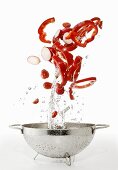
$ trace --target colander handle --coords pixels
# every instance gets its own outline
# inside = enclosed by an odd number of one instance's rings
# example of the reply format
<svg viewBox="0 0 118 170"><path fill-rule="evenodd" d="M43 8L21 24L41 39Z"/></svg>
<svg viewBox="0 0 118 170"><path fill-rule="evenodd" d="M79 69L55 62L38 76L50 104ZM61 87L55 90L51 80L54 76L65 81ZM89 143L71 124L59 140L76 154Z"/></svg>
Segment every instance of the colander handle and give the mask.
<svg viewBox="0 0 118 170"><path fill-rule="evenodd" d="M22 130L22 125L20 124L12 124L14 125L9 125L10 128L20 130L22 133L23 128Z"/></svg>
<svg viewBox="0 0 118 170"><path fill-rule="evenodd" d="M95 127L95 129L100 129L109 127L109 125L105 124L96 124Z"/></svg>

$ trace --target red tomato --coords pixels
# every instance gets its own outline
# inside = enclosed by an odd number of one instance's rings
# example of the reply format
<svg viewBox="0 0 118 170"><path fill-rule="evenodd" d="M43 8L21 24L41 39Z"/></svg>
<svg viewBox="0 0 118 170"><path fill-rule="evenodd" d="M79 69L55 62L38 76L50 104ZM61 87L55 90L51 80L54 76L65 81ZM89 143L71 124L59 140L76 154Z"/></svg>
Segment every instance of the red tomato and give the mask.
<svg viewBox="0 0 118 170"><path fill-rule="evenodd" d="M57 116L58 112L56 111L55 110L52 114L52 118L55 118Z"/></svg>
<svg viewBox="0 0 118 170"><path fill-rule="evenodd" d="M42 79L45 79L49 77L49 72L47 70L43 69L41 72L41 75Z"/></svg>
<svg viewBox="0 0 118 170"><path fill-rule="evenodd" d="M38 98L34 100L33 103L34 104L35 104L39 103L39 99Z"/></svg>
<svg viewBox="0 0 118 170"><path fill-rule="evenodd" d="M58 82L56 85L56 93L61 95L62 94L64 93L64 87L62 87Z"/></svg>
<svg viewBox="0 0 118 170"><path fill-rule="evenodd" d="M53 84L49 82L45 82L43 85L44 88L47 89L51 89L52 85Z"/></svg>

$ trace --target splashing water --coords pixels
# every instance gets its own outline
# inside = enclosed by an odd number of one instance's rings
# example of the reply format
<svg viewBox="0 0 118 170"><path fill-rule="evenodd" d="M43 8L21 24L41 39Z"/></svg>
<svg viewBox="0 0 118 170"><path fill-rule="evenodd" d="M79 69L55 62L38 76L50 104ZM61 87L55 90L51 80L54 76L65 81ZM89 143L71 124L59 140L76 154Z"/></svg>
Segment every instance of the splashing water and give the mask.
<svg viewBox="0 0 118 170"><path fill-rule="evenodd" d="M56 91L56 83L57 79L56 76L58 72L58 70L56 67L55 72L54 79L52 84L51 93L49 104L49 108L48 121L48 128L51 129L56 129L57 125L57 118L52 118L52 114L56 109L59 113L59 108L58 104L60 100L61 96L58 95L57 99L56 97L55 99Z"/></svg>
<svg viewBox="0 0 118 170"><path fill-rule="evenodd" d="M82 101L80 102L81 99L80 98L79 96L76 96L76 99L74 101L70 101L70 98L68 102L67 100L67 98L64 94L62 95L58 95L56 92L56 88L57 78L56 76L58 72L58 70L56 67L55 74L55 75L52 86L50 99L49 103L48 120L48 128L51 129L64 129L65 127L65 119L68 115L69 119L69 121L74 122L80 123L81 119L82 121L81 114L80 115L82 108L84 104ZM52 113L55 111L59 112L58 113L56 117L54 118L52 118ZM66 92L67 96L68 95L67 93L69 92ZM78 106L79 104L79 108Z"/></svg>

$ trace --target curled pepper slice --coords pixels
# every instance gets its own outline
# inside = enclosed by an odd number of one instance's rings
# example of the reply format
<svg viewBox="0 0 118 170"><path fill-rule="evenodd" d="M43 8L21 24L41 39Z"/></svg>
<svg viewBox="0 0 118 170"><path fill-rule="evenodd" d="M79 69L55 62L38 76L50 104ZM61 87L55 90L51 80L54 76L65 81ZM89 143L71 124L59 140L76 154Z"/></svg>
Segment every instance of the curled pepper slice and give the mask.
<svg viewBox="0 0 118 170"><path fill-rule="evenodd" d="M101 30L102 28L103 21L101 21L101 19L97 17L95 17L90 20L92 21L97 25L98 25Z"/></svg>
<svg viewBox="0 0 118 170"><path fill-rule="evenodd" d="M54 18L50 18L44 21L40 26L38 30L39 38L42 42L47 43L51 43L51 41L50 40L46 40L46 35L48 35L44 32L44 28L50 23L51 23L55 22L55 18L53 17Z"/></svg>
<svg viewBox="0 0 118 170"><path fill-rule="evenodd" d="M70 51L72 51L76 49L77 47L78 46L74 43L70 43L72 44L64 44L64 46L65 50Z"/></svg>
<svg viewBox="0 0 118 170"><path fill-rule="evenodd" d="M69 67L67 76L69 81L75 82L77 80L78 76L79 73L81 69L82 57L81 56L77 56L73 62L73 64Z"/></svg>
<svg viewBox="0 0 118 170"><path fill-rule="evenodd" d="M62 81L60 85L62 86L62 87L66 85L67 81L67 74L66 73L67 65L59 56L55 55L53 56L52 57L53 61L54 60L56 66L59 70L61 75Z"/></svg>
<svg viewBox="0 0 118 170"><path fill-rule="evenodd" d="M72 83L69 88L69 96L71 100L74 100L73 89L72 90L73 86L73 83Z"/></svg>
<svg viewBox="0 0 118 170"><path fill-rule="evenodd" d="M73 62L73 55L63 48L65 47L61 45L59 41L58 41L56 42L55 42L54 46L60 53L62 58L63 57L65 59L69 67Z"/></svg>
<svg viewBox="0 0 118 170"><path fill-rule="evenodd" d="M81 47L86 47L87 43L93 40L95 36L96 34L97 36L98 30L98 29L96 25L95 25L93 21L87 20L85 21L84 21L76 25L75 26L70 33L66 38L69 39L71 38L75 43L77 45ZM89 31L94 30L90 38L86 39L83 43L82 40L81 32L84 30L87 32L88 30L85 29L88 28L89 26ZM84 34L82 35L85 35L85 31Z"/></svg>
<svg viewBox="0 0 118 170"><path fill-rule="evenodd" d="M73 74L73 82L76 82L77 79L81 69L82 57L81 56L77 56L75 59L74 63L73 64L76 68Z"/></svg>
<svg viewBox="0 0 118 170"><path fill-rule="evenodd" d="M94 84L96 80L96 77L90 77L88 78L82 79L77 81L73 84L73 88L79 88L80 89L88 87ZM89 83L82 85L78 85L83 82L87 82Z"/></svg>

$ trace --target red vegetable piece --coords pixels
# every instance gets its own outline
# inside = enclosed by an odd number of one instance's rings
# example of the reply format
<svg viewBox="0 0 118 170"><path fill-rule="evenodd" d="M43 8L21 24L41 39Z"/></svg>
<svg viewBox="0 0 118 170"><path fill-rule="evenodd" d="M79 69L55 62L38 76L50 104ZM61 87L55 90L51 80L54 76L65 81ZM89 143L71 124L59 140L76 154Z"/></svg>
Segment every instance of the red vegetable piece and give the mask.
<svg viewBox="0 0 118 170"><path fill-rule="evenodd" d="M40 26L38 30L39 38L42 42L47 43L51 43L51 41L50 40L46 40L46 35L47 35L44 31L45 27L50 23L51 23L55 22L55 18L53 17L54 18L50 18L44 21Z"/></svg>
<svg viewBox="0 0 118 170"><path fill-rule="evenodd" d="M69 39L71 38L75 43L77 45L81 47L86 47L87 43L92 41L94 38L96 34L97 36L98 30L98 29L96 25L95 25L93 21L87 20L85 21L84 21L76 25L75 26L70 33L66 38ZM93 29L94 30L90 38L86 40L85 40L83 43L81 38L80 34L81 36L81 31L84 31L82 30L88 28L86 27L91 27L91 31Z"/></svg>
<svg viewBox="0 0 118 170"><path fill-rule="evenodd" d="M49 82L45 82L43 85L44 88L47 89L51 89L52 85L53 84Z"/></svg>
<svg viewBox="0 0 118 170"><path fill-rule="evenodd" d="M64 92L64 87L62 87L58 82L56 85L56 93L60 95L62 95Z"/></svg>
<svg viewBox="0 0 118 170"><path fill-rule="evenodd" d="M77 47L78 46L74 43L70 43L72 44L64 44L64 49L68 51L72 51L76 49Z"/></svg>
<svg viewBox="0 0 118 170"><path fill-rule="evenodd" d="M76 68L73 74L73 81L75 82L77 79L81 69L82 57L81 56L77 56L75 59L73 64Z"/></svg>
<svg viewBox="0 0 118 170"><path fill-rule="evenodd" d="M61 25L63 25L63 27L67 28L71 26L72 25L68 22L65 22Z"/></svg>
<svg viewBox="0 0 118 170"><path fill-rule="evenodd" d="M55 42L54 46L55 46L57 50L61 52L61 57L63 57L66 61L69 67L73 62L73 55L66 50L64 50L64 46L61 45L60 42Z"/></svg>
<svg viewBox="0 0 118 170"><path fill-rule="evenodd" d="M103 22L99 19L101 18L95 17L90 20L92 21L97 25L98 25L101 30L102 28L102 26Z"/></svg>
<svg viewBox="0 0 118 170"><path fill-rule="evenodd" d="M49 72L47 70L43 69L41 72L41 75L42 79L45 79L49 77Z"/></svg>
<svg viewBox="0 0 118 170"><path fill-rule="evenodd" d="M39 103L39 99L38 98L34 100L33 103L34 104L35 104Z"/></svg>
<svg viewBox="0 0 118 170"><path fill-rule="evenodd" d="M59 69L61 76L62 79L61 86L65 86L65 85L67 82L67 76L66 72L67 66L65 62L58 56L54 55L56 56L52 56L52 58L54 61L57 68Z"/></svg>
<svg viewBox="0 0 118 170"><path fill-rule="evenodd" d="M55 110L52 114L52 118L55 118L57 116L58 112L56 111Z"/></svg>
<svg viewBox="0 0 118 170"><path fill-rule="evenodd" d="M69 96L71 100L74 100L73 89L72 91L73 84L74 83L72 83L69 88Z"/></svg>
<svg viewBox="0 0 118 170"><path fill-rule="evenodd" d="M68 81L71 81L72 83L73 79L73 74L76 68L74 65L70 65L72 66L68 69L67 76Z"/></svg>
<svg viewBox="0 0 118 170"><path fill-rule="evenodd" d="M80 88L78 89L82 88L85 88L90 86L94 84L96 80L96 77L90 77L88 78L82 79L75 82L73 86L73 88ZM89 83L82 85L78 85L83 82L87 82Z"/></svg>

